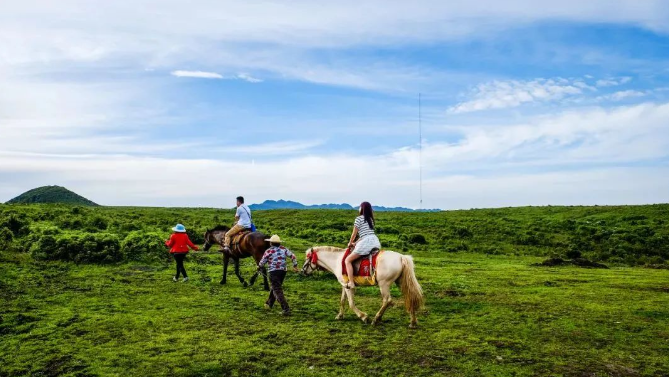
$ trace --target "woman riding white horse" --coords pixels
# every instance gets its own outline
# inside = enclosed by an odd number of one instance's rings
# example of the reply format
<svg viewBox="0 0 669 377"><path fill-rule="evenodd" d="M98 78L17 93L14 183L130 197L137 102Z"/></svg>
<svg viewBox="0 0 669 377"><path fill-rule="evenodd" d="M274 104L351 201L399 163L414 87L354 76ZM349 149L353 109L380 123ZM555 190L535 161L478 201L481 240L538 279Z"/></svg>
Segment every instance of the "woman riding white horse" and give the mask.
<svg viewBox="0 0 669 377"><path fill-rule="evenodd" d="M409 328L417 327L416 313L423 304L423 298L422 289L416 278L414 271L413 257L387 250L378 256L376 268L376 280L382 296L382 304L371 324L377 324L381 319L385 311L392 303L390 288L393 282L399 285L405 300L405 307L411 318ZM363 322L367 323L368 319L367 314L361 311L355 306L354 299L355 289L345 283L342 273L342 261L345 249L328 246L309 248L306 253L306 260L302 270L305 275L309 275L318 268L322 268L331 272L336 276L342 286L342 293L340 303L340 309L336 319L342 319L344 315L346 298L348 297L349 306ZM353 268L347 267L349 272Z"/></svg>
<svg viewBox="0 0 669 377"><path fill-rule="evenodd" d="M345 261L348 277L347 288L355 288L354 277L353 262L361 257L370 255L371 253L379 251L381 248L380 242L374 231L375 227L375 223L372 206L369 202L364 202L360 204L359 212L359 216L355 219L352 234L348 246L350 248L354 248L351 254L347 257Z"/></svg>

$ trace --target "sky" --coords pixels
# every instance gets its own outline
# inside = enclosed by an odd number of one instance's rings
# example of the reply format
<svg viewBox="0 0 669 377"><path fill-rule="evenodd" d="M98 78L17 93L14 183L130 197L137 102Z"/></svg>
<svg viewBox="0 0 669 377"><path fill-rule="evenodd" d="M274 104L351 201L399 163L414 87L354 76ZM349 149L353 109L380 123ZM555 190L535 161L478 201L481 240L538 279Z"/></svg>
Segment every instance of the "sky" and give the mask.
<svg viewBox="0 0 669 377"><path fill-rule="evenodd" d="M112 2L23 0L0 2L0 201L6 201L29 189L45 185L62 185L102 205L232 207L236 195L244 195L250 204L269 199L295 200L307 204L369 201L376 205L452 209L538 205L592 205L669 203L669 8L663 0L461 1L229 1L117 0ZM418 93L421 97L422 144L419 137ZM422 165L422 205L419 184Z"/></svg>

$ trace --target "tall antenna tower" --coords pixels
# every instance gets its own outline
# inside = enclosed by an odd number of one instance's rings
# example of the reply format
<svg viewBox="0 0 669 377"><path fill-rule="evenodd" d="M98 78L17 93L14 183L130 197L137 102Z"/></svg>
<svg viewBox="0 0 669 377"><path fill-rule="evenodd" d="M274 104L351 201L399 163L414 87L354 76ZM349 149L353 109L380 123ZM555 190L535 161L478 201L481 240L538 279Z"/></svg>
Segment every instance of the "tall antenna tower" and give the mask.
<svg viewBox="0 0 669 377"><path fill-rule="evenodd" d="M419 205L419 209L422 210L423 203L422 184L422 125L421 102L421 93L418 93L418 117L419 139L419 197L420 201Z"/></svg>

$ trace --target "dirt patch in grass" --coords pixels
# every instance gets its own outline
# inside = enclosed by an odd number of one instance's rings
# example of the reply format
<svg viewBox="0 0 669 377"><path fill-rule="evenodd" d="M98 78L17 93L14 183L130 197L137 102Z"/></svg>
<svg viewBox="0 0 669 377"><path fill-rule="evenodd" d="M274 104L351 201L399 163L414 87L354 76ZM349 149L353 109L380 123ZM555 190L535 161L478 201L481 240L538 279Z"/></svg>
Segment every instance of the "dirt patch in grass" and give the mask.
<svg viewBox="0 0 669 377"><path fill-rule="evenodd" d="M568 265L572 265L585 268L593 268L608 269L608 266L600 263L594 262L584 258L578 258L571 260L567 260L560 258L550 258L542 262L534 264L531 266L547 267L564 266Z"/></svg>

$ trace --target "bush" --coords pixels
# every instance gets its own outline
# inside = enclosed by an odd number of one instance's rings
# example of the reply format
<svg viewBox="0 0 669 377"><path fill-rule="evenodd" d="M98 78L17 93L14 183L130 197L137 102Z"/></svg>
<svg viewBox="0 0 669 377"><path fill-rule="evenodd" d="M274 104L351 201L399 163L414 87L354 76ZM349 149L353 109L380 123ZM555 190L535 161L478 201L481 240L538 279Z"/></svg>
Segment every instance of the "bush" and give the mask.
<svg viewBox="0 0 669 377"><path fill-rule="evenodd" d="M46 234L41 236L38 241L31 245L30 252L35 259L48 260L58 260L73 261L79 263L109 263L118 262L123 259L120 249L120 244L118 239L115 235L102 233L96 234L74 233L64 233L56 235Z"/></svg>
<svg viewBox="0 0 669 377"><path fill-rule="evenodd" d="M13 233L10 229L6 227L2 227L1 229L0 227L0 251L2 251L8 249L11 245L14 237Z"/></svg>
<svg viewBox="0 0 669 377"><path fill-rule="evenodd" d="M189 238L194 244L199 245L203 244L205 240L204 239L204 231L201 231L190 228L188 228L186 232Z"/></svg>
<svg viewBox="0 0 669 377"><path fill-rule="evenodd" d="M457 227L455 230L455 234L460 238L470 238L474 235L473 234L469 228L465 227Z"/></svg>
<svg viewBox="0 0 669 377"><path fill-rule="evenodd" d="M164 261L169 260L169 253L164 243L165 239L161 234L150 232L135 231L128 234L121 244L121 250L126 260L143 260Z"/></svg>
<svg viewBox="0 0 669 377"><path fill-rule="evenodd" d="M12 233L13 237L19 237L24 235L28 233L29 229L28 227L29 223L29 219L23 214L8 214L10 215L0 219L0 228L5 228L9 229Z"/></svg>
<svg viewBox="0 0 669 377"><path fill-rule="evenodd" d="M570 248L565 254L568 259L574 259L581 258L582 254L578 249L574 248Z"/></svg>
<svg viewBox="0 0 669 377"><path fill-rule="evenodd" d="M420 244L422 245L427 243L426 238L421 234L416 233L414 234L410 234L407 239L408 242L414 244Z"/></svg>
<svg viewBox="0 0 669 377"><path fill-rule="evenodd" d="M94 217L88 221L88 227L93 229L100 230L106 230L108 227L108 223L107 219L104 218L99 216Z"/></svg>

